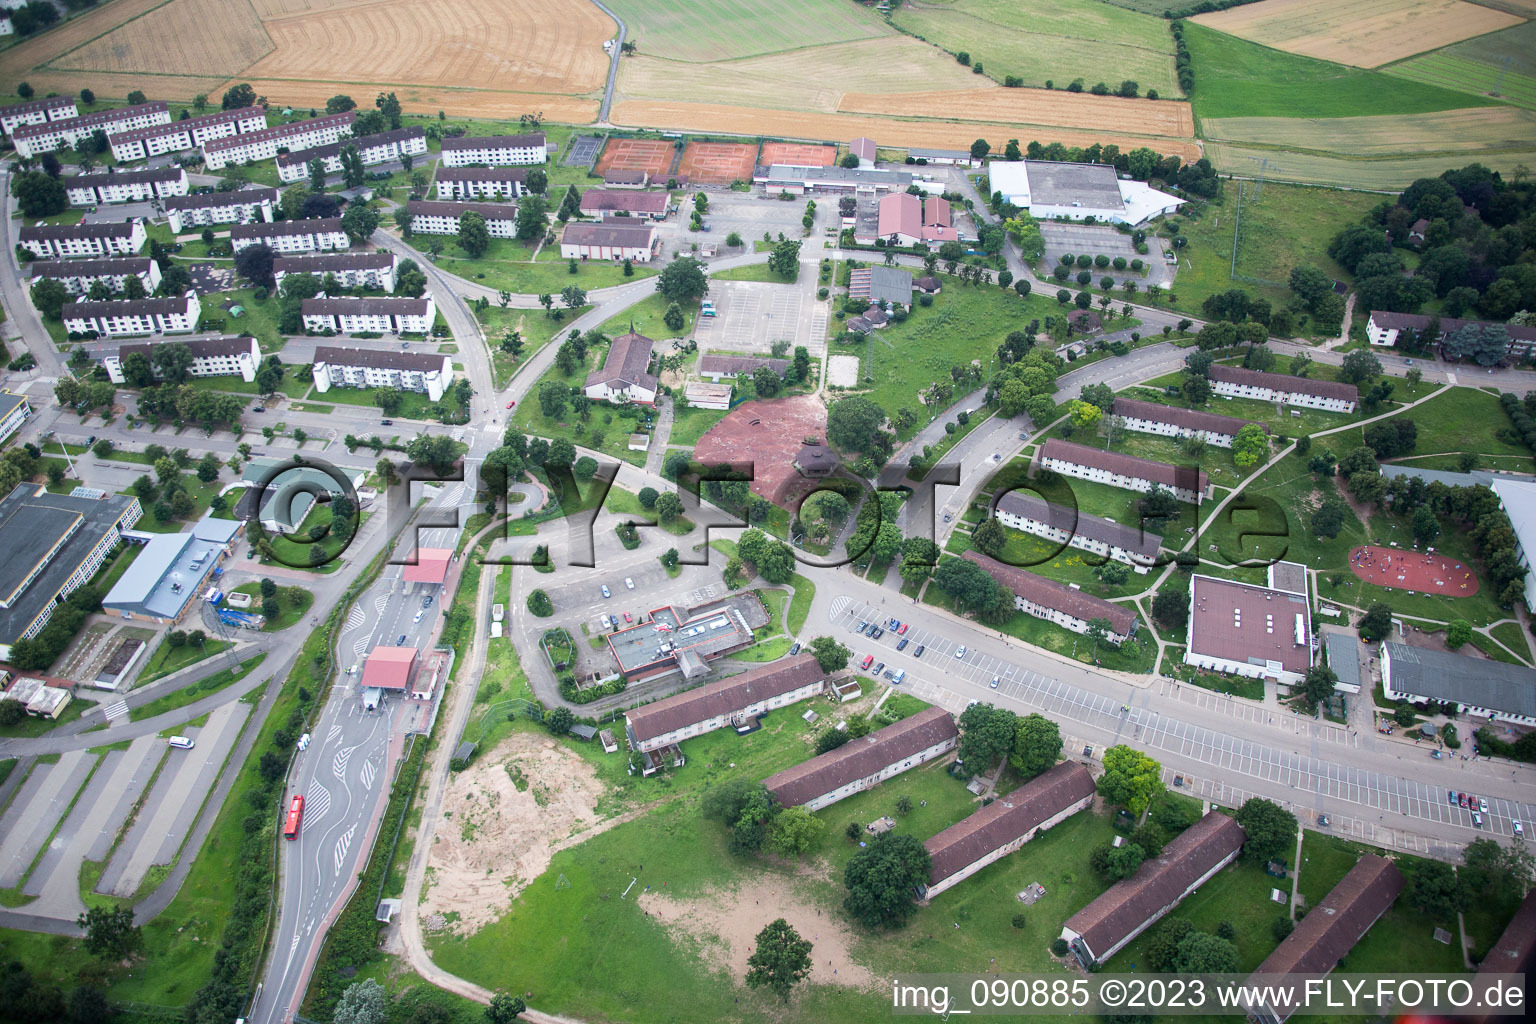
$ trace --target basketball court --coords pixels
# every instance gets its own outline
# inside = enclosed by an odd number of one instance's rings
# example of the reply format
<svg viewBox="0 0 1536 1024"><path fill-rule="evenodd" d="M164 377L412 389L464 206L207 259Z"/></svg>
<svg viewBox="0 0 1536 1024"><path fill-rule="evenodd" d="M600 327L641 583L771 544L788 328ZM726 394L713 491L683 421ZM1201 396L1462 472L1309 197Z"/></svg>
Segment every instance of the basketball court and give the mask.
<svg viewBox="0 0 1536 1024"><path fill-rule="evenodd" d="M1364 546L1353 549L1350 554L1350 567L1356 576L1370 583L1394 589L1450 597L1468 597L1476 594L1479 589L1478 578L1470 566L1444 555L1376 546Z"/></svg>
<svg viewBox="0 0 1536 1024"><path fill-rule="evenodd" d="M701 184L730 184L736 181L752 181L758 149L757 144L737 143L689 142L677 171L688 176L690 182Z"/></svg>
<svg viewBox="0 0 1536 1024"><path fill-rule="evenodd" d="M836 163L837 151L835 147L802 143L778 142L767 142L763 144L760 164L767 166L776 164L800 166L832 166Z"/></svg>
<svg viewBox="0 0 1536 1024"><path fill-rule="evenodd" d="M665 177L670 171L675 150L673 143L663 140L619 138L610 138L594 168L596 173L601 174L611 170L629 170L644 171L654 177L658 176Z"/></svg>

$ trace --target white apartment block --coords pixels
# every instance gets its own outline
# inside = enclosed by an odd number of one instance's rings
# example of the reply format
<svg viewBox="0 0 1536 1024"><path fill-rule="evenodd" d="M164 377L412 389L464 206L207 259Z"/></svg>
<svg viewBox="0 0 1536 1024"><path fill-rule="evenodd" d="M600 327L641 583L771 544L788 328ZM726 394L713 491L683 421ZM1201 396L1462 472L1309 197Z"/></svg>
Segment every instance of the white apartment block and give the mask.
<svg viewBox="0 0 1536 1024"><path fill-rule="evenodd" d="M1036 457L1040 465L1066 476L1098 482L1133 491L1149 492L1154 484L1164 487L1180 500L1197 504L1211 493L1208 474L1191 467L1180 467L1110 451L1105 451L1052 438L1039 449Z"/></svg>
<svg viewBox="0 0 1536 1024"><path fill-rule="evenodd" d="M237 252L251 245L264 244L279 254L350 249L350 241L341 227L341 218L320 218L305 220L257 224L253 223L233 226L230 236L233 250Z"/></svg>
<svg viewBox="0 0 1536 1024"><path fill-rule="evenodd" d="M254 337L235 337L231 336L121 345L117 351L104 357L103 365L113 383L121 384L127 382L122 370L122 361L134 353L143 354L154 367L154 348L168 344L181 344L191 352L193 360L187 371L192 376L238 376L246 382L253 382L262 359L258 344Z"/></svg>
<svg viewBox="0 0 1536 1024"><path fill-rule="evenodd" d="M189 193L188 180L184 169L178 166L157 169L101 172L64 178L68 200L72 206L89 206L131 202L137 202L185 196Z"/></svg>
<svg viewBox="0 0 1536 1024"><path fill-rule="evenodd" d="M290 274L312 274L323 282L329 276L334 276L339 286L346 289L365 288L391 292L395 289L396 257L391 251L355 252L308 256L280 257L274 260L274 280L280 288L285 277Z"/></svg>
<svg viewBox="0 0 1536 1024"><path fill-rule="evenodd" d="M9 13L0 13L0 36L4 36L13 34L14 30Z"/></svg>
<svg viewBox="0 0 1536 1024"><path fill-rule="evenodd" d="M0 108L0 130L10 136L18 126L41 124L53 121L72 119L79 116L74 96L58 96L31 100Z"/></svg>
<svg viewBox="0 0 1536 1024"><path fill-rule="evenodd" d="M145 243L146 235L142 219L135 219L130 222L64 225L49 225L43 224L24 226L19 231L19 244L39 259L60 259L130 255L139 251Z"/></svg>
<svg viewBox="0 0 1536 1024"><path fill-rule="evenodd" d="M1043 500L1021 490L1010 490L999 499L994 509L994 515L1003 525L1059 544L1063 543L1075 548L1131 565L1136 572L1145 573L1155 564L1162 538L1139 529Z"/></svg>
<svg viewBox="0 0 1536 1024"><path fill-rule="evenodd" d="M97 281L104 282L114 293L123 291L129 278L137 278L147 293L152 294L160 283L161 274L158 262L148 257L127 257L122 258L91 260L48 260L34 261L26 265L27 276L33 280L48 279L60 281L71 295L85 295Z"/></svg>
<svg viewBox="0 0 1536 1024"><path fill-rule="evenodd" d="M356 111L347 112L272 127L204 143L202 149L206 168L210 170L275 158L280 148L290 152L328 145L348 136Z"/></svg>
<svg viewBox="0 0 1536 1024"><path fill-rule="evenodd" d="M177 234L199 228L227 224L245 224L255 222L271 222L274 218L274 207L279 203L279 192L274 188L263 186L250 186L236 191L210 193L169 198L163 202L163 208L172 231Z"/></svg>
<svg viewBox="0 0 1536 1024"><path fill-rule="evenodd" d="M470 212L478 213L484 218L488 232L492 238L516 238L516 204L502 204L450 202L411 200L406 203L407 212L411 215L411 233L425 235L458 235L461 215Z"/></svg>
<svg viewBox="0 0 1536 1024"><path fill-rule="evenodd" d="M1226 448L1233 447L1237 433L1252 421L1195 410L1121 398L1116 398L1112 408L1112 413L1124 429L1174 438L1198 437L1210 444Z"/></svg>
<svg viewBox="0 0 1536 1024"><path fill-rule="evenodd" d="M516 199L527 193L525 185L527 169L511 167L483 168L473 167L461 168L438 166L435 178L436 197L440 200L496 199Z"/></svg>
<svg viewBox="0 0 1536 1024"><path fill-rule="evenodd" d="M171 120L168 106L163 100L116 109L96 112L68 119L17 127L13 134L13 140L18 154L32 158L56 150L61 146L72 147L81 139L101 131L109 137L113 134L169 124Z"/></svg>
<svg viewBox="0 0 1536 1024"><path fill-rule="evenodd" d="M323 295L303 300L301 309L304 329L308 331L332 331L342 334L376 333L381 334L425 334L431 330L435 317L435 304L430 295L421 298L393 297L345 297L329 298Z"/></svg>
<svg viewBox="0 0 1536 1024"><path fill-rule="evenodd" d="M197 149L207 142L240 134L259 131L267 127L265 107L251 107L203 115L169 123L109 135L109 143L115 158L122 162L144 159L160 155Z"/></svg>
<svg viewBox="0 0 1536 1024"><path fill-rule="evenodd" d="M371 166L400 160L405 153L414 156L427 154L428 148L425 133L421 127L409 127L362 137L351 137L326 145L278 155L276 160L279 179L287 184L308 179L310 163L317 159L321 161L327 174L341 173L341 152L348 146L357 147L363 166Z"/></svg>
<svg viewBox="0 0 1536 1024"><path fill-rule="evenodd" d="M442 162L445 167L463 167L475 165L502 166L544 164L547 160L546 138L543 132L511 136L443 138L441 142Z"/></svg>
<svg viewBox="0 0 1536 1024"><path fill-rule="evenodd" d="M626 735L633 750L652 751L719 729L740 724L771 709L784 707L825 692L828 688L824 673L810 656L803 654L693 689L632 709L625 714Z"/></svg>
<svg viewBox="0 0 1536 1024"><path fill-rule="evenodd" d="M190 291L178 298L156 298L135 300L75 301L64 305L62 315L66 330L75 334L95 333L99 337L115 337L153 334L188 333L195 329L202 310L197 293Z"/></svg>
<svg viewBox="0 0 1536 1024"><path fill-rule="evenodd" d="M1335 412L1349 413L1354 411L1358 402L1358 388L1354 385L1333 381L1317 380L1218 364L1211 365L1209 375L1215 394L1225 397L1249 399Z"/></svg>
<svg viewBox="0 0 1536 1024"><path fill-rule="evenodd" d="M974 551L966 551L963 556L983 569L1014 596L1016 609L1034 617L1054 623L1079 634L1086 634L1092 620L1102 618L1110 624L1107 640L1117 646L1136 632L1138 619L1134 609L1113 603Z"/></svg>
<svg viewBox="0 0 1536 1024"><path fill-rule="evenodd" d="M432 355L338 346L317 346L315 350L313 378L318 392L324 393L332 387L385 388L425 393L431 401L439 401L453 380L452 359L447 355Z"/></svg>

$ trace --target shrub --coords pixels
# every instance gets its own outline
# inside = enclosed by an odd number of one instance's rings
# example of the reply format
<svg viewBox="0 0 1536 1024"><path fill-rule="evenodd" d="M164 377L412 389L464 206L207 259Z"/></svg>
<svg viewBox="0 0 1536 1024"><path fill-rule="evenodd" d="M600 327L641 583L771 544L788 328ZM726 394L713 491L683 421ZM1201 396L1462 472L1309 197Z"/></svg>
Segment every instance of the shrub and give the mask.
<svg viewBox="0 0 1536 1024"><path fill-rule="evenodd" d="M1011 920L1012 926L1016 929L1023 929L1026 924L1026 915L1022 913L1018 913L1013 916Z"/></svg>
<svg viewBox="0 0 1536 1024"><path fill-rule="evenodd" d="M1063 957L1067 955L1069 951L1069 947L1067 943L1064 939L1058 938L1051 943L1050 949L1053 955L1057 957Z"/></svg>

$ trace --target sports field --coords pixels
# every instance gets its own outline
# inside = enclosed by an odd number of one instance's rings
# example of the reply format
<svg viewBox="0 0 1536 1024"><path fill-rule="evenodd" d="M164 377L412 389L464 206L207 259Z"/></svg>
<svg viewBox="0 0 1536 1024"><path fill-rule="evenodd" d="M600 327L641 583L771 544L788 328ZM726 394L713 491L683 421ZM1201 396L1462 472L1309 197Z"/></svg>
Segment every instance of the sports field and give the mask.
<svg viewBox="0 0 1536 1024"><path fill-rule="evenodd" d="M758 151L758 144L691 141L687 144L678 167L678 173L687 175L690 182L704 184L729 184L736 181L751 181Z"/></svg>
<svg viewBox="0 0 1536 1024"><path fill-rule="evenodd" d="M670 171L676 150L671 142L660 140L644 139L610 138L596 162L594 169L596 173L601 174L609 170L637 170L644 171L653 176L665 175Z"/></svg>
<svg viewBox="0 0 1536 1024"><path fill-rule="evenodd" d="M1536 22L1529 22L1512 28L1478 37L1386 68L1387 73L1407 79L1484 96L1495 96L1524 107L1536 108Z"/></svg>
<svg viewBox="0 0 1536 1024"><path fill-rule="evenodd" d="M1207 139L1297 149L1319 150L1346 156L1371 157L1453 152L1475 154L1506 149L1529 150L1536 144L1536 113L1506 106L1418 114L1324 119L1268 118L1208 119L1203 125Z"/></svg>
<svg viewBox="0 0 1536 1024"><path fill-rule="evenodd" d="M1265 0L1196 17L1197 22L1238 37L1286 51L1355 66L1371 68L1521 23L1520 16L1458 0Z"/></svg>
<svg viewBox="0 0 1536 1024"><path fill-rule="evenodd" d="M1173 41L1162 19L1105 4L1072 0L1031 0L1026 5L1012 0L919 0L896 5L891 15L896 25L950 52L968 52L972 60L983 64L986 74L1000 82L1008 75L1019 76L1026 85L1042 86L1050 79L1059 90L1078 77L1089 87L1102 80L1114 88L1127 78L1170 97L1179 95L1173 60Z"/></svg>
<svg viewBox="0 0 1536 1024"><path fill-rule="evenodd" d="M759 160L763 165L782 164L801 166L831 166L836 163L837 151L836 147L780 142L765 142Z"/></svg>
<svg viewBox="0 0 1536 1024"><path fill-rule="evenodd" d="M639 53L687 62L711 62L893 34L876 12L843 0L777 0L769 5L758 0L713 0L706 4L698 0L604 0L628 27L627 39L637 41Z"/></svg>
<svg viewBox="0 0 1536 1024"><path fill-rule="evenodd" d="M1272 179L1336 186L1391 190L1403 188L1419 178L1437 176L1447 170L1463 167L1471 161L1466 153L1427 154L1364 160L1354 160L1331 154L1281 151L1210 141L1205 150L1215 166L1224 171L1255 175L1262 159L1268 161L1267 175ZM1536 166L1536 145L1526 149L1477 155L1476 162L1507 175L1519 165Z"/></svg>

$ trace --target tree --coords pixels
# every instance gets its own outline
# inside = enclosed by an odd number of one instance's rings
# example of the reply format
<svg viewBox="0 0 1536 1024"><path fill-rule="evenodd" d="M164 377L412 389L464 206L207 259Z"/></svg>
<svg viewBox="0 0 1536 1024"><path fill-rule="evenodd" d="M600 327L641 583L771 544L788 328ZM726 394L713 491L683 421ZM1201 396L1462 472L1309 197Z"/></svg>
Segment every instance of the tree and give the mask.
<svg viewBox="0 0 1536 1024"><path fill-rule="evenodd" d="M1461 619L1451 620L1447 625L1445 641L1447 646L1454 650L1459 648L1472 641L1474 634L1473 626L1467 620Z"/></svg>
<svg viewBox="0 0 1536 1024"><path fill-rule="evenodd" d="M816 817L803 806L784 808L772 820L768 827L765 842L768 848L783 856L797 858L809 850L825 828L824 820Z"/></svg>
<svg viewBox="0 0 1536 1024"><path fill-rule="evenodd" d="M133 908L124 906L110 909L95 905L79 916L77 924L86 931L85 946L87 952L107 960L121 960L141 950L143 941L140 928L133 924Z"/></svg>
<svg viewBox="0 0 1536 1024"><path fill-rule="evenodd" d="M461 215L457 239L459 245L471 259L477 259L484 255L490 245L491 238L483 216L473 211L468 211Z"/></svg>
<svg viewBox="0 0 1536 1024"><path fill-rule="evenodd" d="M883 451L885 434L880 430L886 418L884 410L869 398L859 395L842 398L833 403L829 408L827 435L830 442L839 447L860 452Z"/></svg>
<svg viewBox="0 0 1536 1024"><path fill-rule="evenodd" d="M658 492L654 487L646 486L640 490L637 497L642 507L647 510L653 509L659 496Z"/></svg>
<svg viewBox="0 0 1536 1024"><path fill-rule="evenodd" d="M1411 527L1415 540L1421 545L1427 546L1437 538L1441 531L1439 522L1430 506L1426 505L1421 505L1414 511L1411 522Z"/></svg>
<svg viewBox="0 0 1536 1024"><path fill-rule="evenodd" d="M1131 877L1146 858L1145 850L1139 845L1132 842L1116 848L1106 843L1094 849L1090 855L1090 865L1111 882Z"/></svg>
<svg viewBox="0 0 1536 1024"><path fill-rule="evenodd" d="M62 319L62 307L74 298L62 282L51 278L41 278L31 287L31 299L41 315L50 320L58 321Z"/></svg>
<svg viewBox="0 0 1536 1024"><path fill-rule="evenodd" d="M1333 694L1338 677L1330 667L1318 665L1308 669L1301 690L1308 702L1314 706L1319 705Z"/></svg>
<svg viewBox="0 0 1536 1024"><path fill-rule="evenodd" d="M512 1024L527 1008L525 1002L521 997L511 996L505 993L497 993L491 999L485 1011L485 1015L490 1024Z"/></svg>
<svg viewBox="0 0 1536 1024"><path fill-rule="evenodd" d="M569 387L557 380L545 381L540 387L539 398L541 411L546 418L557 419L563 415L567 406L569 395Z"/></svg>
<svg viewBox="0 0 1536 1024"><path fill-rule="evenodd" d="M1346 354L1342 361L1339 373L1339 380L1358 385L1382 373L1382 368L1378 359L1371 352L1361 349L1357 349Z"/></svg>
<svg viewBox="0 0 1536 1024"><path fill-rule="evenodd" d="M1209 380L1202 376L1187 373L1181 387L1181 392L1186 401L1192 406L1204 405L1210 399L1212 392L1212 387Z"/></svg>
<svg viewBox="0 0 1536 1024"><path fill-rule="evenodd" d="M801 241L785 241L779 243L771 250L768 263L770 268L773 272L786 279L793 279L798 276Z"/></svg>
<svg viewBox="0 0 1536 1024"><path fill-rule="evenodd" d="M678 303L673 302L668 305L663 317L663 322L668 329L674 332L681 332L686 324L685 315Z"/></svg>
<svg viewBox="0 0 1536 1024"><path fill-rule="evenodd" d="M1438 920L1445 920L1467 907L1469 895L1450 864L1441 861L1417 858L1403 865L1407 880L1403 898L1409 905L1423 913Z"/></svg>
<svg viewBox="0 0 1536 1024"><path fill-rule="evenodd" d="M866 847L853 854L846 867L844 880L847 891L843 907L855 919L868 928L894 927L905 924L916 909L912 894L916 886L927 883L931 866L930 856L920 840L914 836L886 831L874 837Z"/></svg>
<svg viewBox="0 0 1536 1024"><path fill-rule="evenodd" d="M401 128L402 107L394 92L380 92L376 98L375 105L378 110L388 121L391 129L397 129Z"/></svg>
<svg viewBox="0 0 1536 1024"><path fill-rule="evenodd" d="M249 83L242 83L228 89L224 94L221 101L221 109L226 110L242 109L255 106L257 98L254 90Z"/></svg>
<svg viewBox="0 0 1536 1024"><path fill-rule="evenodd" d="M548 206L547 201L544 197L536 195L526 195L519 201L515 223L515 234L517 239L526 243L543 236L548 226L547 218Z"/></svg>
<svg viewBox="0 0 1536 1024"><path fill-rule="evenodd" d="M212 483L218 476L223 464L222 460L217 454L209 452L199 461L196 473L199 480L205 483Z"/></svg>
<svg viewBox="0 0 1536 1024"><path fill-rule="evenodd" d="M272 287L273 283L273 250L265 244L256 244L245 247L234 254L234 265L236 272L254 285Z"/></svg>
<svg viewBox="0 0 1536 1024"><path fill-rule="evenodd" d="M706 789L701 799L700 810L704 819L731 824L739 820L749 801L755 792L762 789L761 783L742 777L736 777Z"/></svg>
<svg viewBox="0 0 1536 1024"><path fill-rule="evenodd" d="M385 990L378 982L371 978L351 985L346 989L333 1012L333 1024L384 1024L387 1018L387 1003Z"/></svg>
<svg viewBox="0 0 1536 1024"><path fill-rule="evenodd" d="M81 985L71 990L67 998L65 1020L70 1024L100 1024L111 1019L116 1012L115 1007L108 1003L103 990L89 985Z"/></svg>
<svg viewBox="0 0 1536 1024"><path fill-rule="evenodd" d="M1024 779L1032 778L1054 765L1061 754L1063 743L1058 726L1055 722L1037 713L1032 713L1017 720L1012 748L1009 758L1010 764Z"/></svg>
<svg viewBox="0 0 1536 1024"><path fill-rule="evenodd" d="M357 105L349 95L339 94L328 99L325 108L327 114L336 114L355 109Z"/></svg>
<svg viewBox="0 0 1536 1024"><path fill-rule="evenodd" d="M1233 446L1234 462L1240 468L1248 468L1258 464L1268 453L1268 435L1262 425L1251 422L1240 428L1235 437Z"/></svg>
<svg viewBox="0 0 1536 1024"><path fill-rule="evenodd" d="M68 206L67 192L63 183L55 177L43 171L24 171L13 175L11 193L17 200L22 216L29 218L40 218L63 212Z"/></svg>
<svg viewBox="0 0 1536 1024"><path fill-rule="evenodd" d="M349 204L341 219L342 230L355 243L363 242L371 236L380 223L380 216L378 212L363 204ZM466 213L466 217L475 215Z"/></svg>
<svg viewBox="0 0 1536 1024"><path fill-rule="evenodd" d="M978 138L970 145L970 153L972 160L984 160L990 151L990 144L984 139Z"/></svg>
<svg viewBox="0 0 1536 1024"><path fill-rule="evenodd" d="M1240 960L1237 948L1229 941L1208 933L1193 931L1179 942L1172 966L1173 972L1192 974L1233 973L1239 969Z"/></svg>
<svg viewBox="0 0 1536 1024"><path fill-rule="evenodd" d="M574 715L568 708L558 707L545 716L544 724L553 735L564 735L569 732L571 727L575 722Z"/></svg>
<svg viewBox="0 0 1536 1024"><path fill-rule="evenodd" d="M967 708L958 720L962 735L958 748L959 758L964 764L966 775L982 774L1001 758L1008 755L1013 748L1017 730L1017 718L1012 711L997 708L990 704L976 704Z"/></svg>
<svg viewBox="0 0 1536 1024"><path fill-rule="evenodd" d="M1101 420L1104 410L1095 404L1077 399L1072 399L1067 403L1071 422L1076 430L1086 430L1094 428Z"/></svg>
<svg viewBox="0 0 1536 1024"><path fill-rule="evenodd" d="M809 651L815 658L821 670L829 674L839 671L846 667L851 656L850 651L830 636L821 636L810 640Z"/></svg>
<svg viewBox="0 0 1536 1024"><path fill-rule="evenodd" d="M1109 802L1123 806L1133 815L1138 815L1146 808L1152 796L1164 790L1160 778L1161 764L1147 755L1123 744L1111 747L1105 751L1103 762L1105 771L1098 781L1098 792Z"/></svg>
<svg viewBox="0 0 1536 1024"><path fill-rule="evenodd" d="M1170 971L1177 955L1178 948L1183 939L1195 931L1192 923L1184 918L1166 918L1146 945L1146 958L1150 969L1157 972L1165 972Z"/></svg>
<svg viewBox="0 0 1536 1024"><path fill-rule="evenodd" d="M682 304L695 303L708 293L709 282L701 260L683 255L669 262L656 279L656 290L672 302Z"/></svg>
<svg viewBox="0 0 1536 1024"><path fill-rule="evenodd" d="M684 510L680 497L674 492L668 491L659 495L656 505L656 511L661 522L671 522L681 516Z"/></svg>
<svg viewBox="0 0 1536 1024"><path fill-rule="evenodd" d="M1312 514L1312 529L1315 536L1327 539L1331 539L1338 536L1350 514L1348 506L1337 493L1330 492Z"/></svg>
<svg viewBox="0 0 1536 1024"><path fill-rule="evenodd" d="M546 592L541 589L534 589L528 595L526 602L529 611L537 617L548 617L552 615L554 610L550 599Z"/></svg>
<svg viewBox="0 0 1536 1024"><path fill-rule="evenodd" d="M755 938L756 948L748 959L747 984L753 988L767 987L787 1002L792 987L810 972L812 943L804 939L782 918L778 918L765 927Z"/></svg>
<svg viewBox="0 0 1536 1024"><path fill-rule="evenodd" d="M1389 606L1380 602L1372 604L1365 614L1357 624L1357 628L1360 638L1368 643L1378 642L1390 634L1392 627L1392 612Z"/></svg>
<svg viewBox="0 0 1536 1024"><path fill-rule="evenodd" d="M988 517L974 528L971 535L971 545L984 553L995 557L1002 551L1007 541L1007 535L1000 521L995 517Z"/></svg>
<svg viewBox="0 0 1536 1024"><path fill-rule="evenodd" d="M1267 799L1253 797L1244 802L1234 816L1247 835L1244 847L1244 856L1257 863L1266 863L1272 860L1288 861L1290 852L1294 850L1299 826L1295 815Z"/></svg>
<svg viewBox="0 0 1536 1024"><path fill-rule="evenodd" d="M1533 872L1533 859L1522 843L1516 843L1506 848L1493 840L1480 838L1469 844L1464 851L1464 865L1461 870L1461 878L1466 891L1493 903L1499 903L1519 899L1531 883Z"/></svg>

